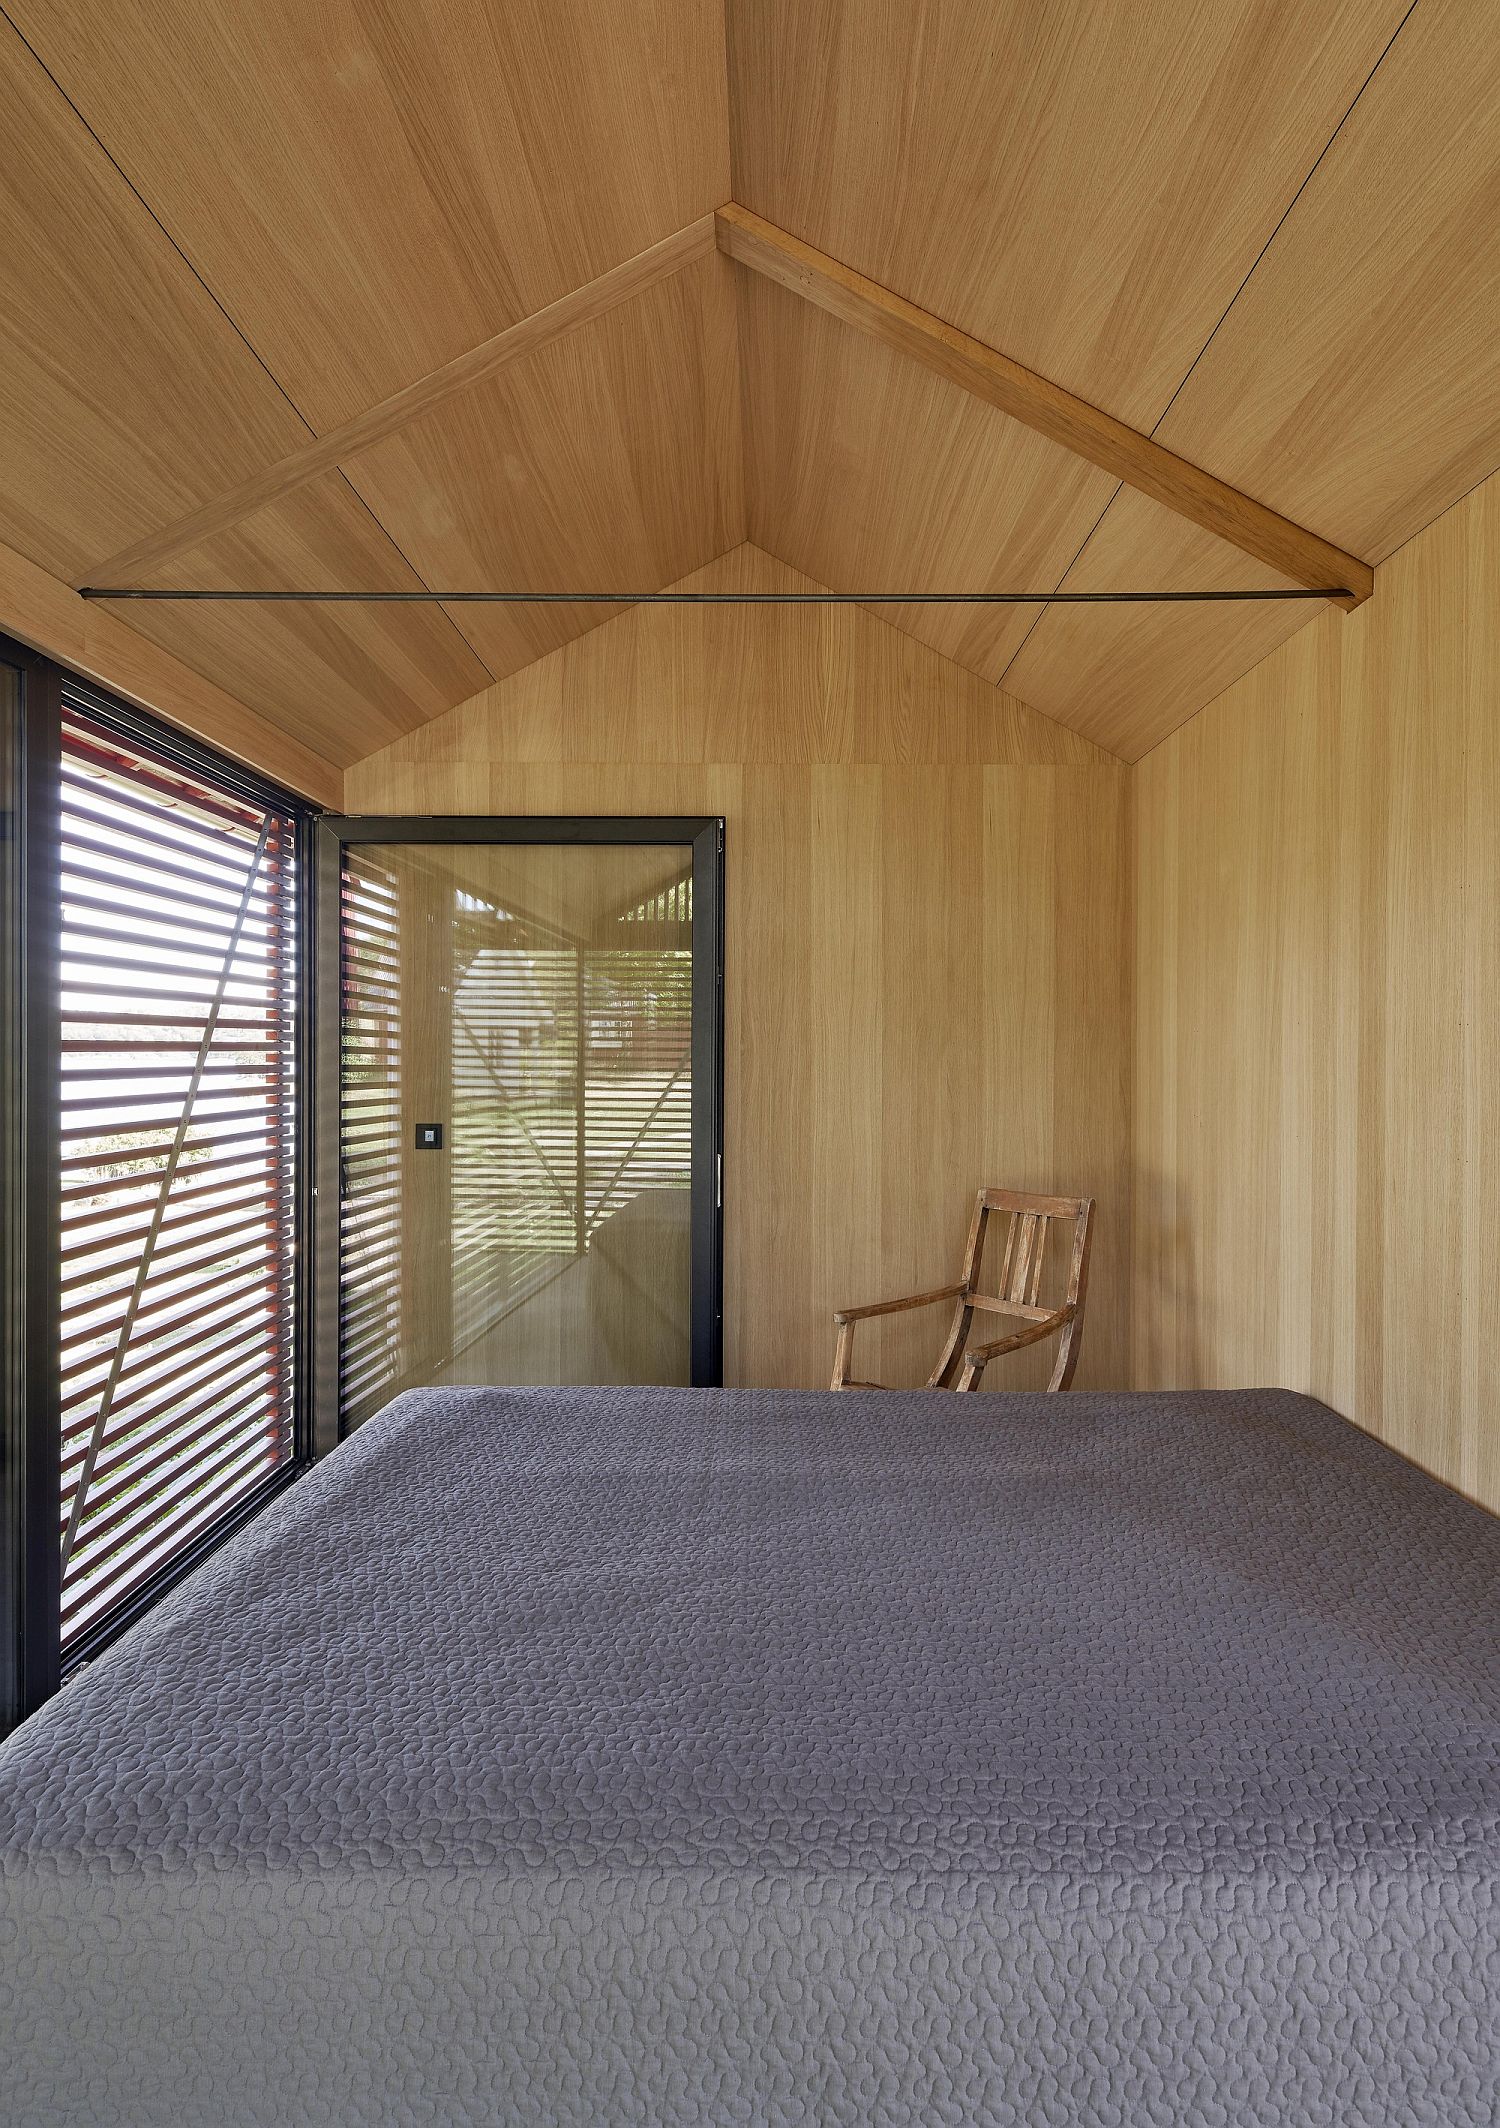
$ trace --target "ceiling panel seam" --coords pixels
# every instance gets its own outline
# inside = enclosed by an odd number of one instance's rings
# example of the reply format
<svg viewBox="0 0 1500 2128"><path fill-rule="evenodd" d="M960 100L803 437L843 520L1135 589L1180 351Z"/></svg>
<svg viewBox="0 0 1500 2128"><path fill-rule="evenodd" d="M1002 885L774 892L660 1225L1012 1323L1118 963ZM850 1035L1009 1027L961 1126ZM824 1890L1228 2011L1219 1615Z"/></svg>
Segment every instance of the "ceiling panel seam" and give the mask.
<svg viewBox="0 0 1500 2128"><path fill-rule="evenodd" d="M1101 510L1087 530L1076 551L1059 574L1051 588L1055 592L1062 590L1066 585L1068 577L1080 559L1109 510L1122 492L1125 483L1119 481ZM1004 688L1007 675L1021 655L1035 630L1047 616L1049 609L1043 605L1038 611L997 679L993 683L997 689Z"/></svg>
<svg viewBox="0 0 1500 2128"><path fill-rule="evenodd" d="M320 435L312 432L306 446L273 462L251 478L92 566L89 575L111 577L158 565L230 527L269 502L279 500L323 474L337 469L443 405L486 383L513 362L539 352L642 295L715 250L712 215L701 217L534 313L519 320Z"/></svg>
<svg viewBox="0 0 1500 2128"><path fill-rule="evenodd" d="M924 368L1097 468L1302 586L1344 585L1327 596L1348 609L1360 603L1373 588L1370 566L1074 394L733 202L716 217L720 248L744 266Z"/></svg>
<svg viewBox="0 0 1500 2128"><path fill-rule="evenodd" d="M344 469L337 468L337 476L423 589L431 591L430 585ZM490 682L494 682L495 674L448 607L444 605L438 609ZM437 710L433 715L445 713Z"/></svg>
<svg viewBox="0 0 1500 2128"><path fill-rule="evenodd" d="M1154 436L1204 357L1295 209L1419 5L1421 0L1412 0L1406 12L1293 195L1291 200L1262 245L1219 318L1158 416L1149 433Z"/></svg>
<svg viewBox="0 0 1500 2128"><path fill-rule="evenodd" d="M1296 207L1421 2L1413 0L1308 170L1219 317L1148 432L1153 439L1228 318ZM1080 547L1052 589L1063 589L1119 496L1119 487L1090 527ZM1037 627L1047 618L1047 609L1040 611L994 684L1003 688L1011 670L1019 660Z"/></svg>
<svg viewBox="0 0 1500 2128"><path fill-rule="evenodd" d="M82 128L185 266L307 432L309 442L316 441L316 432L227 307L89 123L8 12L1 6L0 11L29 55L71 111ZM357 489L340 470L339 477L414 578L425 587L425 581ZM446 621L480 669L493 681L491 669L445 606L442 610Z"/></svg>
<svg viewBox="0 0 1500 2128"><path fill-rule="evenodd" d="M7 22L38 69L51 84L90 139L190 273L303 427L312 441L316 431L279 378L273 372L235 317L118 161L6 9L0 5L0 16Z"/></svg>

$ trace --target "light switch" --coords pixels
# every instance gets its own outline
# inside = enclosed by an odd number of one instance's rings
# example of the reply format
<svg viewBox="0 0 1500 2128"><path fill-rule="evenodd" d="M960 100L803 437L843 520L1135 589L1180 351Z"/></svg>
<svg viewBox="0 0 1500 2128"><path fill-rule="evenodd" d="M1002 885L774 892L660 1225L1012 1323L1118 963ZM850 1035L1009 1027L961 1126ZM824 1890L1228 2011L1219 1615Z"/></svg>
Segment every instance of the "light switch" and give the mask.
<svg viewBox="0 0 1500 2128"><path fill-rule="evenodd" d="M439 1122L435 1123L417 1123L415 1133L415 1141L416 1149L443 1149L443 1125Z"/></svg>

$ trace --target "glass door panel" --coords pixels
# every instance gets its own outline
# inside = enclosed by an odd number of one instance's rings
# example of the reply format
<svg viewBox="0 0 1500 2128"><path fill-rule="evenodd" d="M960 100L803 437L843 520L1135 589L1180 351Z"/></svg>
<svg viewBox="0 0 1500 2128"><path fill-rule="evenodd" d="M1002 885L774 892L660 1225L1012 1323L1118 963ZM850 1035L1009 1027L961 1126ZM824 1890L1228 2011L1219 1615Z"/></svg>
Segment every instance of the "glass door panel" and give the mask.
<svg viewBox="0 0 1500 2128"><path fill-rule="evenodd" d="M718 823L581 822L568 842L512 839L547 832L551 822L462 823L474 841L414 839L428 823L336 823L339 990L338 1096L339 1412L341 1428L356 1425L405 1387L439 1384L683 1383L717 1377ZM636 826L677 830L684 839L623 840ZM376 828L412 830L376 840Z"/></svg>

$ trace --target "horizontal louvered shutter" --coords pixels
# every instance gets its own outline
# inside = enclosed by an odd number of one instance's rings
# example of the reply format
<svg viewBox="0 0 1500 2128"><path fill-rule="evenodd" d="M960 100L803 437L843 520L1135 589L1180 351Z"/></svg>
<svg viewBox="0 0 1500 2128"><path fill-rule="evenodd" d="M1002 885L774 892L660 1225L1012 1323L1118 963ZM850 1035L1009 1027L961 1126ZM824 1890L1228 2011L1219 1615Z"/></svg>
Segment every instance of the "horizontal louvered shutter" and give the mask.
<svg viewBox="0 0 1500 2128"><path fill-rule="evenodd" d="M354 1427L380 1408L392 1394L402 1368L402 1285L404 1191L402 949L401 879L374 854L356 847L345 851L341 882L340 1297L340 1407L343 1426Z"/></svg>
<svg viewBox="0 0 1500 2128"><path fill-rule="evenodd" d="M225 791L71 705L63 726L61 1006L62 1088L62 1632L66 1649L289 1462L294 1454L293 1304L295 1259L296 821Z"/></svg>
<svg viewBox="0 0 1500 2128"><path fill-rule="evenodd" d="M691 1172L692 892L688 874L602 925L585 960L584 1059L587 1229L590 1237L635 1198L665 1190L688 1190Z"/></svg>

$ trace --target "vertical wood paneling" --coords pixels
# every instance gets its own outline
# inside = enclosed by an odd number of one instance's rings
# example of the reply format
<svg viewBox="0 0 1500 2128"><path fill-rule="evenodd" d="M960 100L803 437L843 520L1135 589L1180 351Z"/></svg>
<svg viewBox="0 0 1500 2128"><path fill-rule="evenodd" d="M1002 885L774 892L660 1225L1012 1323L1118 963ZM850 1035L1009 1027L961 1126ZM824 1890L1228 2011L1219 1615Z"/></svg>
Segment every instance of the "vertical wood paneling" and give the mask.
<svg viewBox="0 0 1500 2128"><path fill-rule="evenodd" d="M1494 678L1500 657L1500 477L1468 496L1379 570L1375 599L1348 620L1329 615L1298 635L1138 765L1133 775L1136 959L1134 1376L1142 1386L1276 1382L1318 1394L1454 1484L1500 1508L1500 1430L1493 1387L1500 1232L1496 1209L1500 1063L1493 1027L1500 1002L1500 766Z"/></svg>
<svg viewBox="0 0 1500 2128"><path fill-rule="evenodd" d="M1462 989L1468 1004L1463 1031L1461 1251L1471 1271L1462 1284L1459 1483L1490 1504L1500 1501L1500 1424L1495 1421L1496 1355L1500 1345L1500 1101L1496 1094L1496 1001L1500 999L1500 717L1497 713L1497 675L1500 671L1500 509L1492 482L1470 520L1463 550L1465 751L1467 763L1462 818L1466 896Z"/></svg>
<svg viewBox="0 0 1500 2128"><path fill-rule="evenodd" d="M1123 765L860 610L636 608L352 768L345 799L351 811L722 813L727 821L726 1058L726 1367L730 1381L823 1386L832 1370L834 1306L950 1280L958 1269L974 1188L988 1181L1097 1194L1101 1214L1080 1385L1124 1380L1127 1283L1125 773ZM924 1377L942 1326L936 1314L860 1340L859 1365L901 1381ZM700 588L797 588L807 581L745 547L689 581ZM991 1370L990 1387L1029 1384L1041 1359L1031 1353Z"/></svg>
<svg viewBox="0 0 1500 2128"><path fill-rule="evenodd" d="M808 940L811 978L810 1016L813 1056L809 1115L816 1119L821 1153L810 1174L811 1277L816 1291L878 1292L886 1270L881 1248L883 1220L867 1216L851 1219L850 1178L881 1176L885 1085L881 1006L885 967L882 868L868 859L882 845L884 770L877 765L818 764L810 768L811 810L809 822L812 897L808 908L839 911L838 924L812 924ZM821 1325L809 1325L808 1377L816 1382L825 1354ZM872 1342L862 1350L873 1374L884 1361L884 1325L871 1324Z"/></svg>

